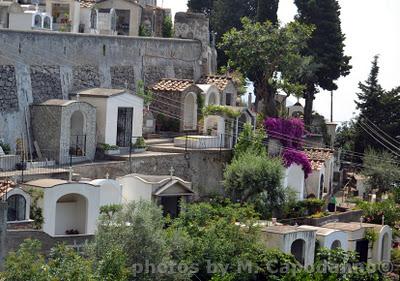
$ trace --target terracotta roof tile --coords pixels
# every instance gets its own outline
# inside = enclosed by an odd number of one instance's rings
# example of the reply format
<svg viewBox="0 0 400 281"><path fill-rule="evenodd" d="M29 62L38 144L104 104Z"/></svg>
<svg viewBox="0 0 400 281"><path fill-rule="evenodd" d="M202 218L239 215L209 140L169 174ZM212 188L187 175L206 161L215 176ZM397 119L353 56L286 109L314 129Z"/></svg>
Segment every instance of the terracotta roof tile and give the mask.
<svg viewBox="0 0 400 281"><path fill-rule="evenodd" d="M231 82L233 78L221 75L213 75L211 76L202 77L198 83L201 84L214 84L221 92L224 91L230 80Z"/></svg>
<svg viewBox="0 0 400 281"><path fill-rule="evenodd" d="M80 3L80 7L83 8L89 8L89 9L93 7L96 3L96 0L80 0L79 3Z"/></svg>
<svg viewBox="0 0 400 281"><path fill-rule="evenodd" d="M307 156L311 162L312 169L315 170L320 170L324 165L327 160L332 158L333 154L334 151L330 149L324 148L306 148L304 151Z"/></svg>
<svg viewBox="0 0 400 281"><path fill-rule="evenodd" d="M16 187L16 185L13 181L7 180L2 180L4 181L0 181L0 201L4 195L9 192L14 188Z"/></svg>
<svg viewBox="0 0 400 281"><path fill-rule="evenodd" d="M183 79L165 79L165 78L160 80L157 84L155 84L152 88L153 91L164 92L182 92L192 85L194 85L194 81L193 80Z"/></svg>

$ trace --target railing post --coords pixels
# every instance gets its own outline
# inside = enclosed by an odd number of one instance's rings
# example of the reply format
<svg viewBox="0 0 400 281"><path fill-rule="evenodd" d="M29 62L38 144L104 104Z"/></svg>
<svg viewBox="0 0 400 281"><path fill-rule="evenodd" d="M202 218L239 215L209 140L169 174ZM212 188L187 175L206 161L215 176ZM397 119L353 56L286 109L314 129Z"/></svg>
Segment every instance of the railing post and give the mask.
<svg viewBox="0 0 400 281"><path fill-rule="evenodd" d="M186 131L185 136L185 153L187 153L188 147L188 134Z"/></svg>
<svg viewBox="0 0 400 281"><path fill-rule="evenodd" d="M24 171L25 165L24 158L22 158L21 163L21 181L23 184L24 180Z"/></svg>
<svg viewBox="0 0 400 281"><path fill-rule="evenodd" d="M75 151L75 156L78 156L78 153L77 153L79 146L79 137L77 134L76 138Z"/></svg>
<svg viewBox="0 0 400 281"><path fill-rule="evenodd" d="M132 138L131 141L129 145L129 170L131 174L132 172Z"/></svg>
<svg viewBox="0 0 400 281"><path fill-rule="evenodd" d="M219 148L220 159L222 156L222 146L223 138L223 134L220 134L220 146L219 144L220 150Z"/></svg>

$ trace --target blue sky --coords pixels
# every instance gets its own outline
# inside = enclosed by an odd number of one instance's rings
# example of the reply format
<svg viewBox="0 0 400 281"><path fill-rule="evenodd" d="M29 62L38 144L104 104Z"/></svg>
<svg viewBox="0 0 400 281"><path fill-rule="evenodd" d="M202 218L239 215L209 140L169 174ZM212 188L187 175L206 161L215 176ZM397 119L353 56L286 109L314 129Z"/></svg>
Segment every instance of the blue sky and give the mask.
<svg viewBox="0 0 400 281"><path fill-rule="evenodd" d="M400 85L400 19L399 15L400 11L400 0L339 0L342 10L341 12L342 28L346 36L346 54L352 56L352 61L353 69L350 75L338 81L339 89L335 92L334 105L334 120L339 122L349 120L353 115L356 110L354 101L358 90L358 82L366 80L369 73L372 59L374 55L379 54L381 70L380 75L380 81L384 88L390 89ZM284 23L292 20L296 12L296 8L293 3L293 0L280 0L279 15L280 21ZM330 115L330 94L326 92L322 92L317 95L314 105L314 109L328 118ZM158 0L158 4L172 9L173 13L180 11L186 11L186 7L187 0Z"/></svg>

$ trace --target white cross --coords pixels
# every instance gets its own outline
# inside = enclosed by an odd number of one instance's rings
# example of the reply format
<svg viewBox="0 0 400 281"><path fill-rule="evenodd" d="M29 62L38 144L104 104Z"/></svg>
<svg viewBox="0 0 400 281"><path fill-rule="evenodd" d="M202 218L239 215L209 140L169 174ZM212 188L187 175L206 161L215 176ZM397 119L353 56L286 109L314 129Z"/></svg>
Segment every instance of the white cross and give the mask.
<svg viewBox="0 0 400 281"><path fill-rule="evenodd" d="M170 176L173 177L175 170L172 165L169 171L170 172Z"/></svg>

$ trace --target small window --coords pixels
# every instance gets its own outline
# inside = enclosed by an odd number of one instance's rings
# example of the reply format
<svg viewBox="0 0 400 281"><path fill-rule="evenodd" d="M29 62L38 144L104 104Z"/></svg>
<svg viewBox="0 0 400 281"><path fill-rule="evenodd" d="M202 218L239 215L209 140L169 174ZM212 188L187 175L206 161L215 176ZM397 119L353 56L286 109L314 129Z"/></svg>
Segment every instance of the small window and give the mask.
<svg viewBox="0 0 400 281"><path fill-rule="evenodd" d="M41 15L35 15L34 18L34 27L39 28L43 27L42 26L42 19Z"/></svg>
<svg viewBox="0 0 400 281"><path fill-rule="evenodd" d="M22 221L26 219L25 217L26 207L26 202L25 198L21 195L12 195L7 199L8 205L8 221Z"/></svg>
<svg viewBox="0 0 400 281"><path fill-rule="evenodd" d="M116 31L117 21L117 16L115 10L116 9L111 9L110 14L111 12L111 31L115 32Z"/></svg>
<svg viewBox="0 0 400 281"><path fill-rule="evenodd" d="M230 93L226 93L226 105L228 106L232 106L232 96L234 96Z"/></svg>
<svg viewBox="0 0 400 281"><path fill-rule="evenodd" d="M97 30L97 25L98 11L96 9L92 9L91 11L90 22L90 28L95 30L96 28Z"/></svg>
<svg viewBox="0 0 400 281"><path fill-rule="evenodd" d="M46 29L51 29L51 18L48 16L47 15L44 19L43 24L43 28Z"/></svg>

